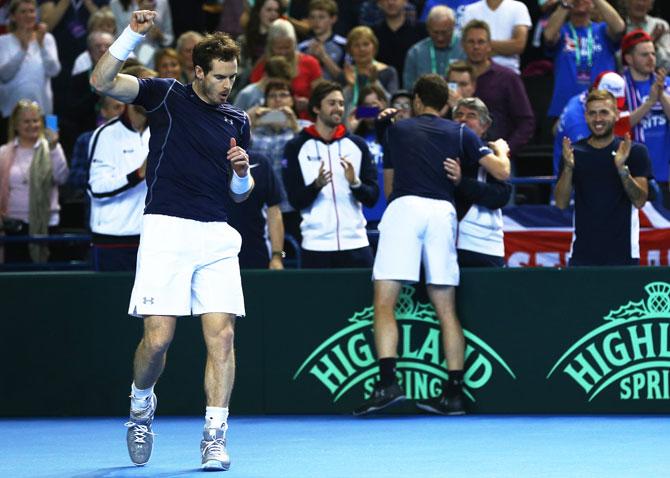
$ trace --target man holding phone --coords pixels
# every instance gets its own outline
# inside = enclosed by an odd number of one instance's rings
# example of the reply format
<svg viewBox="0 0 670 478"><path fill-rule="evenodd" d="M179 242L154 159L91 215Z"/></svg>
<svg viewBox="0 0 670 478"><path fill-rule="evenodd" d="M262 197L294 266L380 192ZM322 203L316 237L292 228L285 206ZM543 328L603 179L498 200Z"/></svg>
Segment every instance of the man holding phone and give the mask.
<svg viewBox="0 0 670 478"><path fill-rule="evenodd" d="M357 106L349 115L348 120L349 130L356 135L364 139L370 151L372 160L377 170L377 180L381 191L385 190L383 163L383 149L377 138L375 127L375 119L388 105L385 91L378 84L369 84L362 88ZM363 212L369 227L376 228L387 205L386 194L380 194L376 203L371 207L364 207Z"/></svg>
<svg viewBox="0 0 670 478"><path fill-rule="evenodd" d="M298 119L293 107L294 102L289 83L283 80L274 79L268 81L265 87L265 105L252 108L248 112L252 126L251 133L251 148L254 154L267 157L273 171L279 179L277 184L280 191L281 201L279 206L287 233L294 237L299 238L299 214L290 206L282 178L282 163L284 148L288 141L294 138L302 126L310 125L309 121Z"/></svg>

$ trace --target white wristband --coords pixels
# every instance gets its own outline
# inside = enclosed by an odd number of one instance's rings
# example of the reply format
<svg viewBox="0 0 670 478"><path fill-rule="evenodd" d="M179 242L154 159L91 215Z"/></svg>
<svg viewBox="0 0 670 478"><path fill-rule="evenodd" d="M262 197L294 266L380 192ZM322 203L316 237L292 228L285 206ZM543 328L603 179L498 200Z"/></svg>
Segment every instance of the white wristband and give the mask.
<svg viewBox="0 0 670 478"><path fill-rule="evenodd" d="M231 183L230 188L234 193L239 194L243 194L249 191L251 187L251 176L249 173L243 177L239 177L233 169L233 175Z"/></svg>
<svg viewBox="0 0 670 478"><path fill-rule="evenodd" d="M133 31L128 25L122 33L113 43L108 50L112 56L121 61L125 61L138 44L145 38L145 36Z"/></svg>

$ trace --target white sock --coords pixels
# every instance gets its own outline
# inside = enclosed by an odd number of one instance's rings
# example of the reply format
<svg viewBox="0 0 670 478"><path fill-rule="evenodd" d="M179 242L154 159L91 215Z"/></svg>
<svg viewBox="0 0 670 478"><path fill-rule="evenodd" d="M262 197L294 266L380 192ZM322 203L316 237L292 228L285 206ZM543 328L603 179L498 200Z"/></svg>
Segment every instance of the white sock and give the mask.
<svg viewBox="0 0 670 478"><path fill-rule="evenodd" d="M153 394L153 386L147 389L138 389L133 381L131 388L131 409L138 410L147 408L151 402L149 401Z"/></svg>
<svg viewBox="0 0 670 478"><path fill-rule="evenodd" d="M205 428L223 428L225 432L227 428L227 420L229 413L229 407L214 407L206 406L205 423Z"/></svg>

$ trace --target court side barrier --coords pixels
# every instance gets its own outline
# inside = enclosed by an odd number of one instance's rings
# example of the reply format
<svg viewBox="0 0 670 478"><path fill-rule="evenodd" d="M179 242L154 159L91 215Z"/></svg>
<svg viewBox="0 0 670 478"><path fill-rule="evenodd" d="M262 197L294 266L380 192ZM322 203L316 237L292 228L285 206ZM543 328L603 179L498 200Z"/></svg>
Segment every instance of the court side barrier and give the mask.
<svg viewBox="0 0 670 478"><path fill-rule="evenodd" d="M468 407L472 413L558 414L639 413L667 413L670 408L670 270L666 267L463 270L457 294L458 312L465 330ZM282 413L347 414L368 394L378 372L374 355L371 270L243 271L247 316L236 321L237 373L231 408L235 414ZM124 273L46 272L0 274L0 416L124 416L127 412L133 353L142 333L141 320L126 315L133 276ZM439 323L421 285L403 288L396 312L400 328L398 374L410 400L395 411L415 414L414 401L440 393L447 370L442 356ZM161 398L159 414L199 415L204 404L203 371L205 352L198 318L180 318L164 374L155 390Z"/></svg>
<svg viewBox="0 0 670 478"><path fill-rule="evenodd" d="M83 260L76 260L52 262L36 264L34 263L13 263L7 264L0 262L0 272L9 271L57 271L90 270L94 268L89 255ZM92 238L90 234L77 234L65 233L67 234L34 235L7 236L0 234L0 247L6 243L37 243L60 244L91 244ZM285 242L289 247L290 257L283 262L286 268L301 268L302 263L301 256L301 249L297 240L291 234L285 234Z"/></svg>

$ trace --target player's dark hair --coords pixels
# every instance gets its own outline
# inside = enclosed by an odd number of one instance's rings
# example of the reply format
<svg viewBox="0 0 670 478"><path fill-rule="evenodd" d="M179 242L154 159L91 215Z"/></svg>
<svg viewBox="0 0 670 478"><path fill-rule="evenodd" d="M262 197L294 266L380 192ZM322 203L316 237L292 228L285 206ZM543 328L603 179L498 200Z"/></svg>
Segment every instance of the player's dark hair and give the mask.
<svg viewBox="0 0 670 478"><path fill-rule="evenodd" d="M320 108L322 100L334 91L338 91L343 92L342 86L338 83L333 81L325 80L319 80L313 88L312 93L310 97L308 106L310 114L315 114L314 108Z"/></svg>
<svg viewBox="0 0 670 478"><path fill-rule="evenodd" d="M448 84L444 78L437 74L427 74L419 77L414 86L413 95L418 96L424 106L430 107L436 110L441 110L448 101L449 93Z"/></svg>
<svg viewBox="0 0 670 478"><path fill-rule="evenodd" d="M201 67L206 76L212 68L212 61L217 60L228 62L239 58L240 51L239 45L227 34L220 32L206 35L204 39L195 46L193 50L193 65Z"/></svg>

